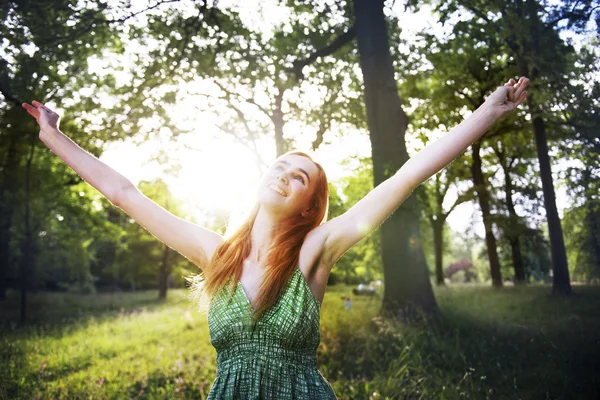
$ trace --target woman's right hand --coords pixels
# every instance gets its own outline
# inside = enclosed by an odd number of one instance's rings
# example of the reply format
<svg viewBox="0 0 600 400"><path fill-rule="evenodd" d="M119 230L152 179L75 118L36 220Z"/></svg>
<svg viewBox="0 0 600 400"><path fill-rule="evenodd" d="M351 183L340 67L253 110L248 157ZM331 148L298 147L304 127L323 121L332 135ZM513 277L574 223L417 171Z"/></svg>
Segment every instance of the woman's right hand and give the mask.
<svg viewBox="0 0 600 400"><path fill-rule="evenodd" d="M54 130L58 130L59 123L60 119L59 115L47 107L40 103L34 100L32 101L32 105L25 103L22 104L23 108L31 115L35 118L37 122L40 127L40 135L44 133L48 134Z"/></svg>

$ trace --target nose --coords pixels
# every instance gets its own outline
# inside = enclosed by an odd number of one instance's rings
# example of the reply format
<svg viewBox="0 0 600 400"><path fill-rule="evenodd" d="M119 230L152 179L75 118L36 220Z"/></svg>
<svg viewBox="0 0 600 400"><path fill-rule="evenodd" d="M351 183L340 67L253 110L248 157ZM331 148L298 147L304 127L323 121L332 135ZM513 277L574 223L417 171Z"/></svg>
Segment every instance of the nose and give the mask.
<svg viewBox="0 0 600 400"><path fill-rule="evenodd" d="M278 174L277 179L287 184L288 180L287 179L286 172L283 171Z"/></svg>

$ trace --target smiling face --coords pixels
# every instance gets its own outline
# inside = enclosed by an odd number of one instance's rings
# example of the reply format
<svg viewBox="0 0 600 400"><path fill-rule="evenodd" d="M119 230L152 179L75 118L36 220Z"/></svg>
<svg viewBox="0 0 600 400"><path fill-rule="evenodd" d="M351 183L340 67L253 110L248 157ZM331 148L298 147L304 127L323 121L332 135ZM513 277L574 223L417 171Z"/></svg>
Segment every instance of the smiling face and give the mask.
<svg viewBox="0 0 600 400"><path fill-rule="evenodd" d="M319 176L319 171L316 165L308 158L303 156L292 154L287 154L280 157L269 169L264 176L260 185L259 190L258 197L260 204L270 212L284 218L305 213L311 206L311 202Z"/></svg>

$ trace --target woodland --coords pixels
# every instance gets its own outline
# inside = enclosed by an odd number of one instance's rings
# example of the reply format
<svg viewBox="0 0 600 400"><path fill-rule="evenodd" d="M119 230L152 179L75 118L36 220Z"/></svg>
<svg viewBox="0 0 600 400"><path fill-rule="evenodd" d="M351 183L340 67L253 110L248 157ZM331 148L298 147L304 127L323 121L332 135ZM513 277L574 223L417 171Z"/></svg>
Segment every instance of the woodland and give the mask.
<svg viewBox="0 0 600 400"><path fill-rule="evenodd" d="M597 308L600 301L600 2L592 1L491 0L487 1L279 0L254 2L186 0L28 0L0 1L0 323L2 371L0 398L92 397L205 398L214 369L205 322L186 297L187 278L199 272L194 264L164 245L88 185L39 141L37 126L20 105L33 99L59 107L62 131L88 152L100 158L107 147L130 139L139 144L159 138L173 142L204 133L196 125L182 124L174 109L191 95L199 113L211 113L217 134L245 147L254 157L252 168L263 172L274 158L309 140L311 151L344 142L348 132L358 132L370 142L370 157L347 156L351 173L330 183L330 219L343 213L379 184L394 174L410 157L475 111L493 90L511 78L526 76L531 80L526 103L491 128L449 166L421 185L381 227L346 253L334 266L324 307L320 358L323 372L341 398L593 398L600 395L597 377L600 342ZM108 378L124 360L106 361L120 352L145 352L125 338L138 328L119 326L140 317L164 334L179 329L168 342L189 340L195 333L203 344L180 357L177 349L160 363L139 365L146 378L124 372ZM224 233L228 216L217 210L190 211L196 206L175 196L163 176L177 176L180 167L167 150L151 155L162 168L161 177L138 182L139 190L175 215ZM355 298L355 315L346 319L341 298L359 283L382 281L375 299ZM102 349L69 365L64 347L86 353L82 342L67 344L77 334L121 338L92 345ZM466 204L474 209L468 230L455 231L447 223L448 217ZM52 376L45 368L51 353L59 360ZM567 193L568 206L558 208L557 190ZM410 19L429 19L417 30L407 28ZM258 16L258 22L247 19L248 7ZM202 82L195 94L183 89ZM475 224L483 225L484 235L477 235ZM284 9L284 18L269 13ZM84 369L98 369L82 378ZM36 341L50 347L38 350ZM540 361L546 351L552 360Z"/></svg>

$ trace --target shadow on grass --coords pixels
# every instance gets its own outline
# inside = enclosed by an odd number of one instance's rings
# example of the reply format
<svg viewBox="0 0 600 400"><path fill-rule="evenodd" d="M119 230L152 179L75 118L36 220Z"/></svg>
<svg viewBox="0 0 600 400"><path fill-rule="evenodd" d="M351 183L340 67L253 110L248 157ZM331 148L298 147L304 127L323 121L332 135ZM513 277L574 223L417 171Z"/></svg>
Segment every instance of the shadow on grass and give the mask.
<svg viewBox="0 0 600 400"><path fill-rule="evenodd" d="M545 291L533 290L507 291L495 298L493 292L483 291L492 299L482 300L482 308L473 314L472 309L463 307L443 308L443 319L436 325L420 325L401 327L377 317L373 319L370 329L360 336L351 327L325 336L320 354L325 376L334 381L334 387L342 398L368 398L374 392L393 398L570 399L585 399L600 398L600 319L596 310L600 309L600 290L584 291L571 299L558 299L547 296ZM525 315L516 315L506 299L502 305L493 302L508 296L517 295L511 300L517 304L533 294L536 305L520 303ZM540 314L533 319L531 307Z"/></svg>
<svg viewBox="0 0 600 400"><path fill-rule="evenodd" d="M31 386L32 382L28 379L24 379L28 374L25 358L24 349L17 344L2 338L0 338L0 367L0 398L5 399L16 399L23 398L22 394L28 391L25 385Z"/></svg>
<svg viewBox="0 0 600 400"><path fill-rule="evenodd" d="M200 380L191 381L187 381L180 376L167 375L160 371L156 371L148 376L147 380L134 382L127 390L127 394L128 398L137 398L141 399L152 398L170 398L193 399L206 399L209 391L211 382L206 381L200 382Z"/></svg>
<svg viewBox="0 0 600 400"><path fill-rule="evenodd" d="M29 330L42 327L47 330L59 333L75 325L80 325L91 319L97 322L104 321L119 317L124 315L135 314L147 311L156 311L176 305L187 306L191 304L183 289L171 292L168 300L158 300L156 291L145 291L133 293L106 293L91 295L79 295L68 293L36 293L28 295L27 318L25 323L20 322L20 303L19 293L15 291L9 291L7 300L0 303L0 336L4 334L27 334Z"/></svg>

